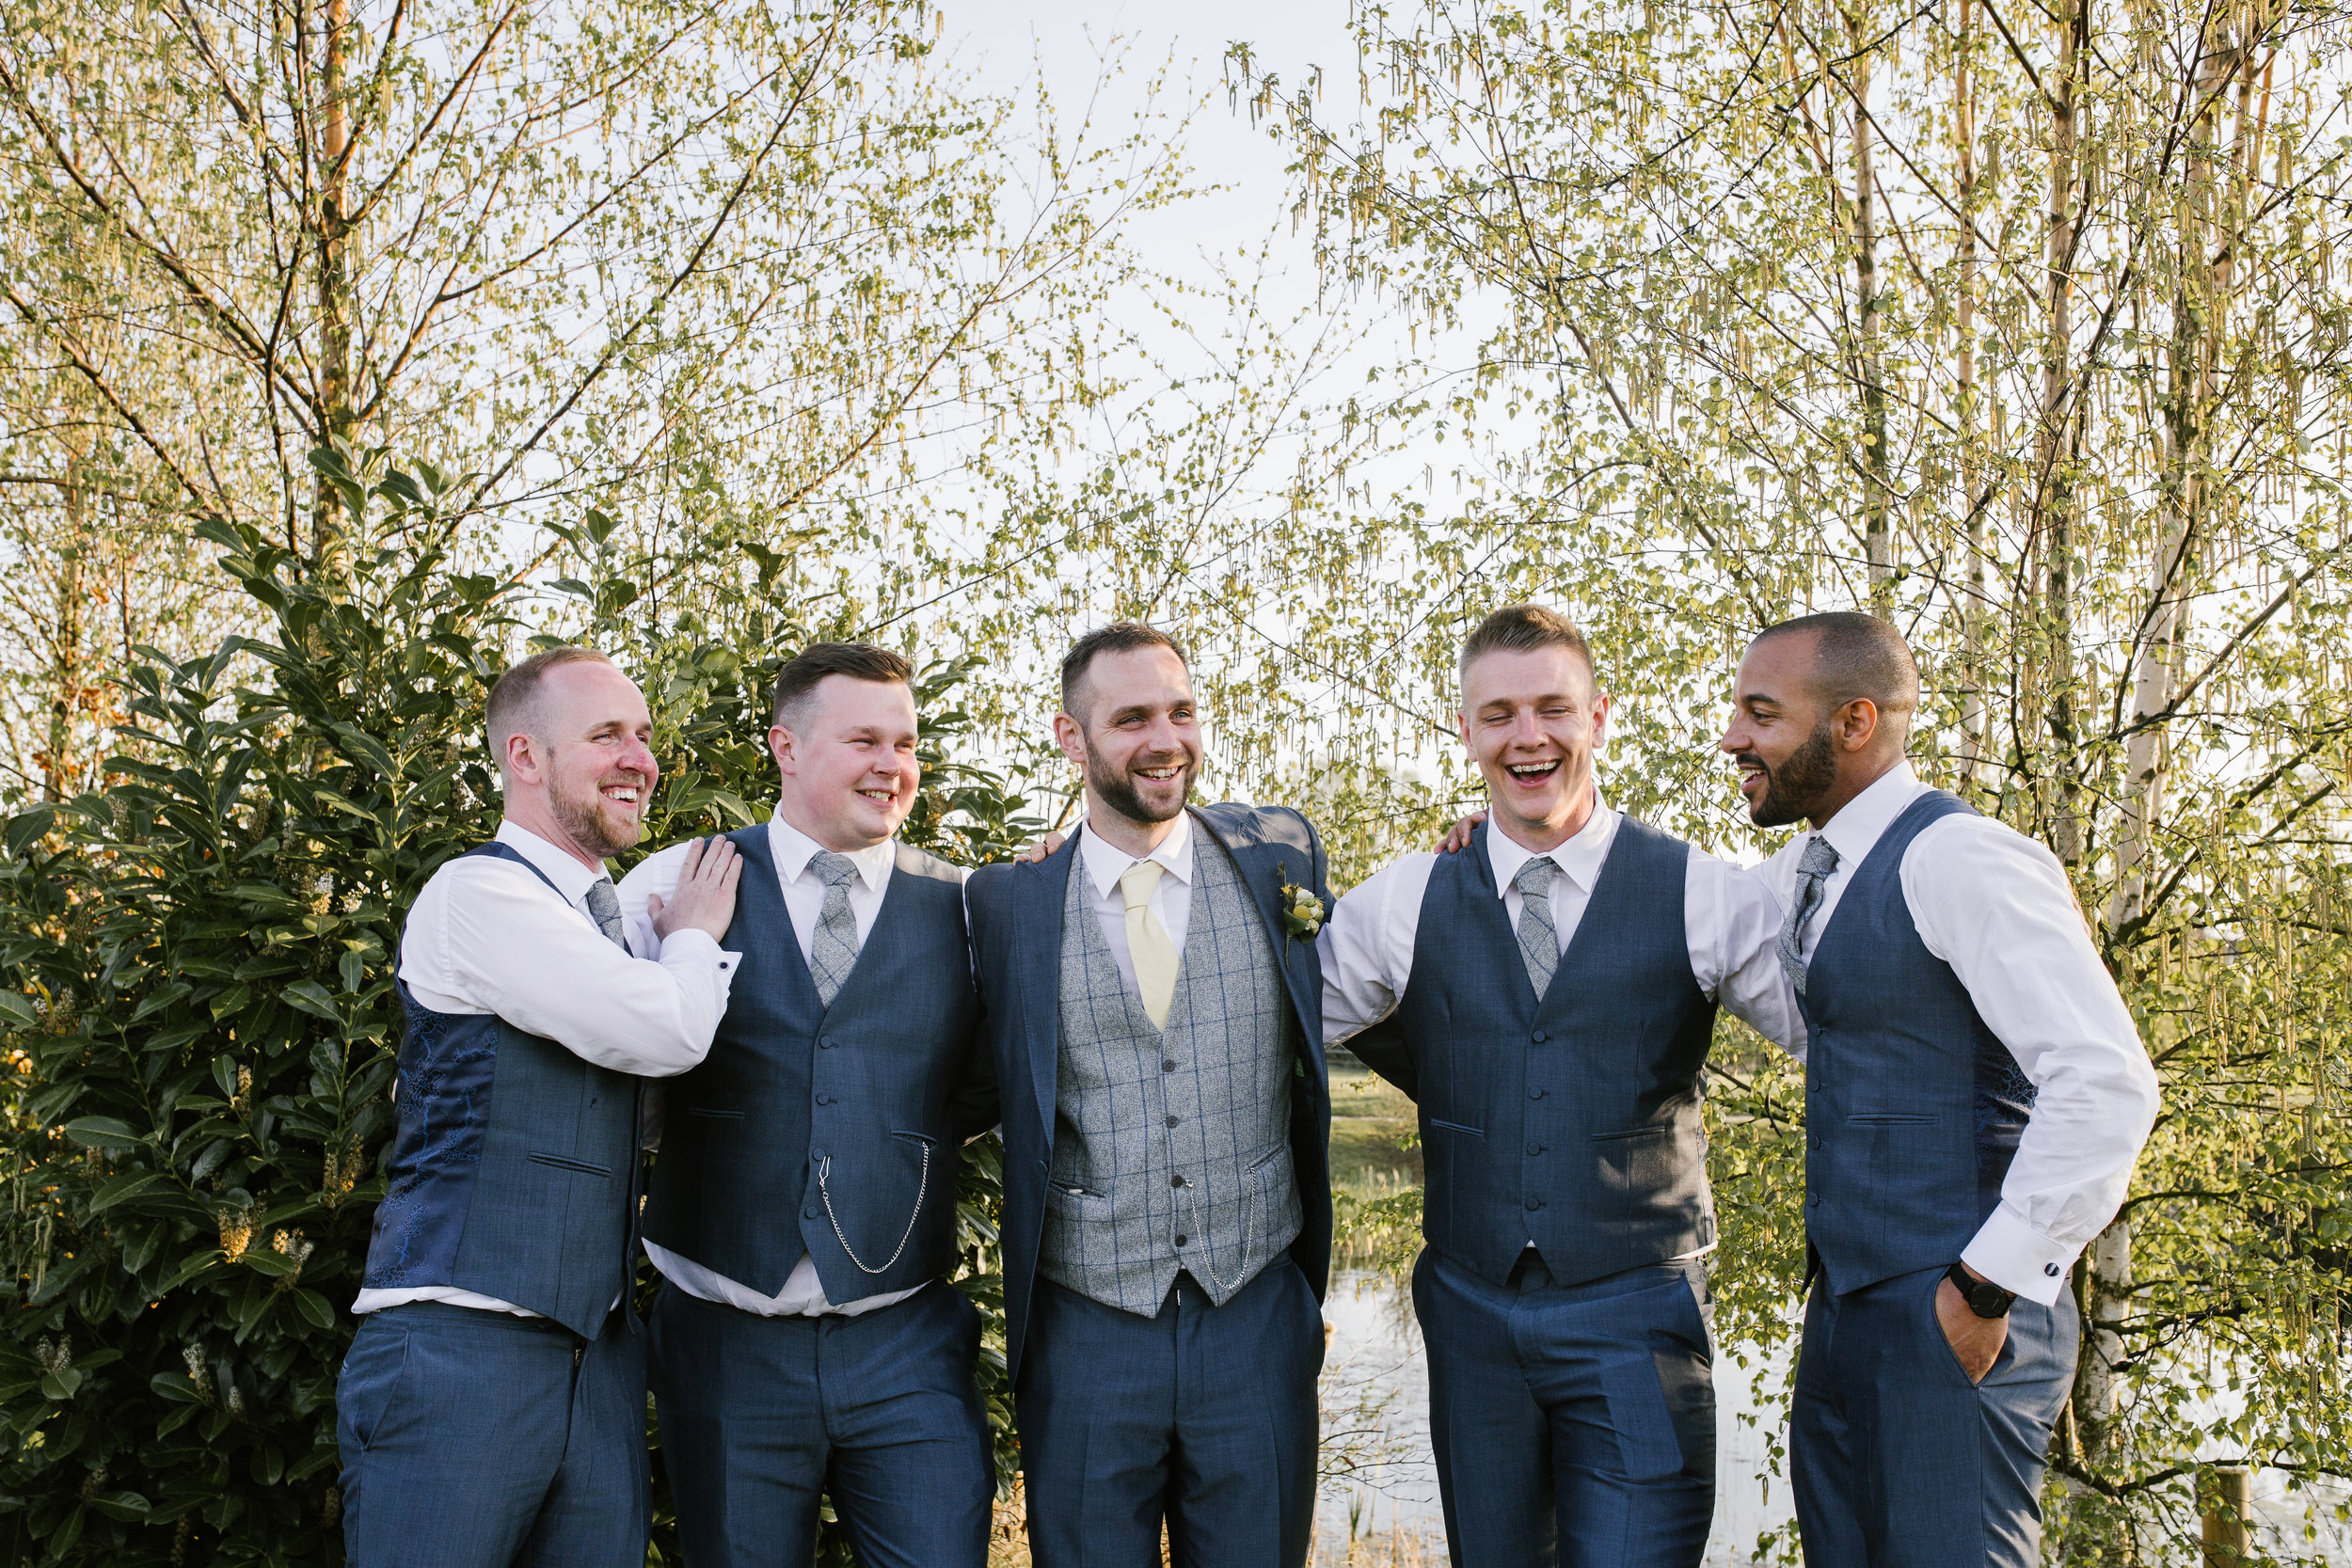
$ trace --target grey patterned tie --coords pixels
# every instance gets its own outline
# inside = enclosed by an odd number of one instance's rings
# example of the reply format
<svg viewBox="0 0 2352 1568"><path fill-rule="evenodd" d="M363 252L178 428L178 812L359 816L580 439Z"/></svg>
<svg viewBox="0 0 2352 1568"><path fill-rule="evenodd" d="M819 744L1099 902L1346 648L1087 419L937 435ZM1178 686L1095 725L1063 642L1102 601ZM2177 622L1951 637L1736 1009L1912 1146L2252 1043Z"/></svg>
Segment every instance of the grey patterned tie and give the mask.
<svg viewBox="0 0 2352 1568"><path fill-rule="evenodd" d="M855 919L849 903L849 887L858 875L856 864L845 855L831 851L818 851L809 863L826 889L818 922L813 936L810 963L812 976L822 1003L829 1006L854 969L859 951Z"/></svg>
<svg viewBox="0 0 2352 1568"><path fill-rule="evenodd" d="M1804 928L1821 902L1824 882L1839 864L1839 853L1818 834L1810 837L1799 860L1792 904L1786 913L1776 942L1777 958L1798 995L1806 994L1807 974L1800 944Z"/></svg>
<svg viewBox="0 0 2352 1568"><path fill-rule="evenodd" d="M1522 895L1522 908L1517 929L1518 946L1530 980L1539 1001L1546 993L1561 955L1549 893L1560 868L1549 857L1538 857L1524 863L1515 877L1513 885Z"/></svg>
<svg viewBox="0 0 2352 1568"><path fill-rule="evenodd" d="M613 943L628 951L624 924L615 889L609 878L600 878L591 885L586 895L587 908L600 932Z"/></svg>

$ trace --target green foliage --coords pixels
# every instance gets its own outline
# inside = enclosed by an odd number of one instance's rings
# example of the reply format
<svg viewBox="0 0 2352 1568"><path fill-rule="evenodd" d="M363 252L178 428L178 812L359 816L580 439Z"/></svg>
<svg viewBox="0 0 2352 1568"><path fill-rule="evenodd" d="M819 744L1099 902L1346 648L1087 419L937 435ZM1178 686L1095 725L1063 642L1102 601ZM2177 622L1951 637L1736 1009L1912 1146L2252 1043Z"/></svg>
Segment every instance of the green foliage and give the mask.
<svg viewBox="0 0 2352 1568"><path fill-rule="evenodd" d="M1768 848L1738 816L1713 739L1740 648L1763 623L1806 610L1864 607L1891 620L1919 654L1925 689L1911 745L1921 773L2045 844L2063 867L2158 1067L2166 1106L2124 1207L2076 1274L2086 1348L2051 1449L2051 1553L2069 1561L2195 1560L2199 1468L2249 1463L2315 1530L2352 1520L2351 1248L2342 1192L2352 1163L2342 878L2352 849L2352 724L2341 649L2352 619L2352 293L2342 267L2352 158L2340 62L2344 5L1886 3L1432 2L1350 8L1360 94L1273 81L1236 45L1233 73L1289 155L1327 283L1379 295L1432 337L1422 407L1392 410L1455 494L1408 486L1355 506L1347 554L1309 552L1328 613L1313 627L1320 691L1345 694L1310 733L1335 759L1328 798L1412 807L1376 775L1434 760L1431 797L1464 778L1439 730L1460 622L1515 596L1565 603L1585 622L1614 704L1602 781L1613 800L1735 855ZM1719 1062L1710 1153L1723 1216L1719 1327L1787 1345L1800 1237L1787 1069L1731 1037ZM2294 1525L2259 1550L2301 1552Z"/></svg>
<svg viewBox="0 0 2352 1568"><path fill-rule="evenodd" d="M6 1280L0 1280L0 1559L105 1562L323 1562L340 1560L332 1394L381 1176L400 1021L390 971L403 911L438 864L490 834L500 813L479 736L482 704L512 627L494 580L452 570L437 545L447 476L326 453L318 460L363 547L332 593L251 530L221 530L223 563L275 624L270 640L232 638L200 660L142 655L129 726L103 789L9 819L0 868L0 1023L8 1032ZM656 687L686 712L659 813L664 834L728 828L765 815L764 678L780 656L702 647ZM947 700L962 671L937 664L924 673L926 792L912 837L961 858L1006 852L1031 833L1004 781L947 755L964 722ZM961 1199L963 1287L991 1309L1001 1304L993 1244L1000 1170L993 1137L971 1148ZM982 1368L999 1433L1010 1425L1000 1343Z"/></svg>

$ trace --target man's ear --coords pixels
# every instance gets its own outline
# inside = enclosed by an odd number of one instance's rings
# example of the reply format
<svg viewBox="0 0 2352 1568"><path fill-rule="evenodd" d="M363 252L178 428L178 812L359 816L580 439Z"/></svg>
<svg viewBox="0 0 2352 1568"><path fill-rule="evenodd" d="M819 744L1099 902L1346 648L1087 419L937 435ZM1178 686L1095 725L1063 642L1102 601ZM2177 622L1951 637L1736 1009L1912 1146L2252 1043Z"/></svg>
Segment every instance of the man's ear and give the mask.
<svg viewBox="0 0 2352 1568"><path fill-rule="evenodd" d="M1880 715L1875 703L1867 698L1855 698L1838 710L1834 727L1839 750L1858 753L1868 750L1877 738L1880 727Z"/></svg>
<svg viewBox="0 0 2352 1568"><path fill-rule="evenodd" d="M771 726L767 736L769 749L781 772L790 772L797 761L796 739L791 731L780 724Z"/></svg>
<svg viewBox="0 0 2352 1568"><path fill-rule="evenodd" d="M1075 719L1065 711L1054 715L1053 727L1056 739L1064 755L1073 764L1083 768L1086 755L1083 729Z"/></svg>
<svg viewBox="0 0 2352 1568"><path fill-rule="evenodd" d="M501 770L502 786L510 788L517 782L528 784L539 782L543 760L535 744L528 733L518 732L506 737Z"/></svg>

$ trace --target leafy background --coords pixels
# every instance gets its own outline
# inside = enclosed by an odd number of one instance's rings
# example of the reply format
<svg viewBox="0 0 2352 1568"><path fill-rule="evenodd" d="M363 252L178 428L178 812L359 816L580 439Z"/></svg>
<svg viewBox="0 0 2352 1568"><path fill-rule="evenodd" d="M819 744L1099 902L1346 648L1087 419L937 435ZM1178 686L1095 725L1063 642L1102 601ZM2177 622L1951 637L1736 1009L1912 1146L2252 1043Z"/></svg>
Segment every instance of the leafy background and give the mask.
<svg viewBox="0 0 2352 1568"><path fill-rule="evenodd" d="M1613 801L1725 854L1760 851L1709 745L1738 650L1756 626L1796 610L1867 605L1911 639L1928 684L1915 762L2057 854L2158 1066L2166 1106L2125 1203L2074 1278L2087 1349L2050 1454L2048 1556L2064 1563L2191 1563L2217 1466L2250 1465L2270 1509L2257 1555L2306 1560L2352 1528L2352 8L2342 0L1462 0L1343 5L1309 71L1241 41L1205 93L1132 50L1013 83L956 54L958 28L1004 31L998 0L17 0L0 25L0 1006L14 1070L0 1515L24 1553L214 1557L329 1550L316 1404L335 1334L304 1314L347 1291L381 1124L385 955L403 901L437 859L487 829L468 716L485 669L551 633L612 648L654 696L677 796L656 832L726 824L767 789L756 753L726 730L766 659L803 636L866 636L920 656L970 728L938 736L967 803L922 818L968 856L1068 807L1070 778L1043 740L1052 662L1073 631L1116 615L1155 619L1187 639L1211 726L1211 790L1310 809L1344 886L1477 799L1451 726L1458 636L1494 604L1538 597L1584 619L1616 706L1602 776ZM1796 1093L1774 1054L1726 1025L1708 1113L1723 1230L1717 1330L1735 1354L1785 1353L1797 1281ZM1392 1186L1344 1195L1352 1246L1392 1257L1418 1200ZM1306 10L1191 7L1168 26L1254 39ZM1232 215L1253 178L1282 209L1261 234Z"/></svg>
<svg viewBox="0 0 2352 1568"><path fill-rule="evenodd" d="M493 580L453 571L431 544L448 482L432 468L391 472L376 455L357 477L330 451L320 462L370 548L344 590L325 594L279 550L250 534L222 538L223 564L275 622L274 638L230 638L203 658L176 660L151 650L135 680L119 783L9 819L0 882L9 1045L6 1315L0 1370L11 1456L0 1472L0 1557L132 1563L339 1561L333 1394L389 1138L400 1008L391 980L401 913L438 864L494 832L499 806L477 734L505 614ZM651 841L748 823L767 792L763 689L798 629L781 626L751 650L700 646L665 673L639 672L675 715ZM952 702L961 671L936 664L920 676L925 787L907 838L971 862L1008 852L1035 833L1001 778L949 756L969 722ZM995 1317L1002 1306L993 1247L999 1172L993 1134L965 1151L960 1285ZM984 1354L983 1374L1007 1487L1014 1465L1000 1342ZM666 1505L658 1513L657 1557L675 1560Z"/></svg>

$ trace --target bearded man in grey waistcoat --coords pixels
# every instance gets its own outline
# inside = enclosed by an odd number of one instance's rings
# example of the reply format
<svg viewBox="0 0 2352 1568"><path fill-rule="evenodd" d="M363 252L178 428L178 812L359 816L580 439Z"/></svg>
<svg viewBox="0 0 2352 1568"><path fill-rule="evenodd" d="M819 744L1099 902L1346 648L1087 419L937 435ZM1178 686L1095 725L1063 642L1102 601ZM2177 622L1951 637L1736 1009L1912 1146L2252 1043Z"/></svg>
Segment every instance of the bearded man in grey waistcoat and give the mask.
<svg viewBox="0 0 2352 1568"><path fill-rule="evenodd" d="M1157 1564L1163 1523L1177 1565L1303 1563L1311 1526L1323 1338L1318 1304L1329 1264L1328 1101L1320 1042L1321 974L1311 933L1328 899L1320 840L1295 811L1232 804L1187 806L1202 754L1200 720L1183 651L1163 631L1122 623L1089 634L1064 658L1057 739L1084 776L1088 817L1079 832L1043 860L980 868L966 888L975 962L1001 1098L1005 1156L1004 1259L1008 1358L1015 1381L1032 1553L1040 1567Z"/></svg>

